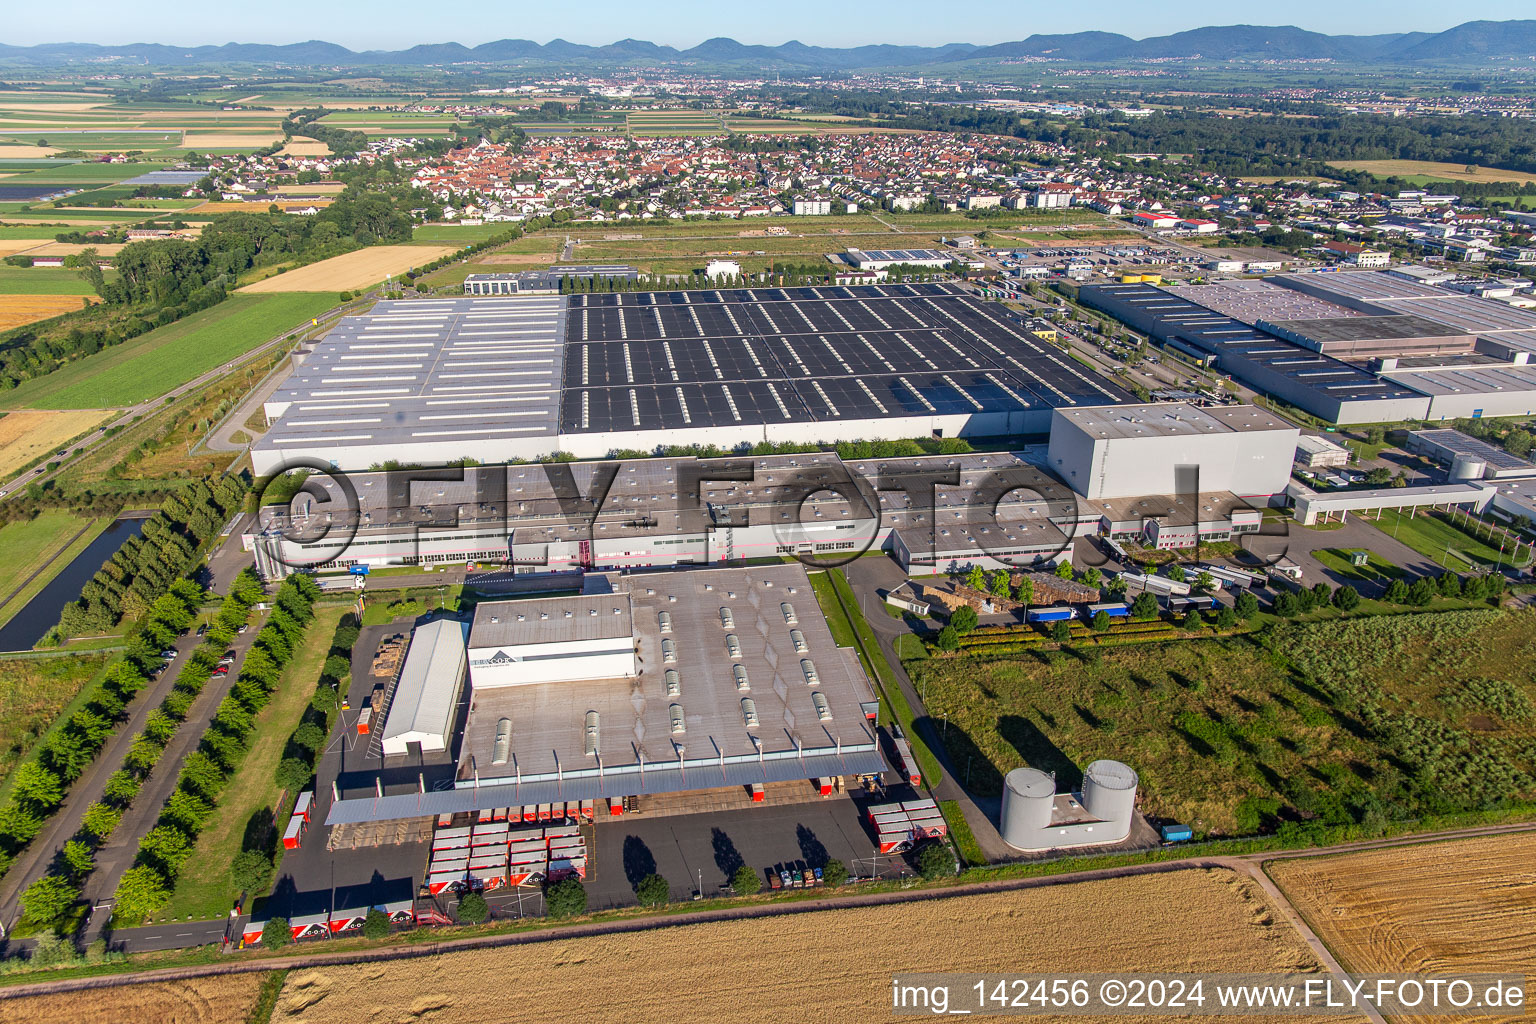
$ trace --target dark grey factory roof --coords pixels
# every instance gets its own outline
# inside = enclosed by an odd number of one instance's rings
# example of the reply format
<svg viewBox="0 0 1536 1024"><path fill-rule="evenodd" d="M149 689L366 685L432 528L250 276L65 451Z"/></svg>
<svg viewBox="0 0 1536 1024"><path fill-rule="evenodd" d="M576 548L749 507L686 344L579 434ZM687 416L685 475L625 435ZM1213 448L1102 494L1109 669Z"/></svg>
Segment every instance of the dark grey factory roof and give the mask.
<svg viewBox="0 0 1536 1024"><path fill-rule="evenodd" d="M1131 400L1118 386L1089 372L995 308L943 285L881 285L652 293L587 294L572 296L566 320L561 432L574 433L724 425L838 421L1114 404Z"/></svg>
<svg viewBox="0 0 1536 1024"><path fill-rule="evenodd" d="M1530 468L1530 463L1501 448L1452 428L1432 428L1412 432L1412 437L1422 442L1426 442L1441 450L1447 458L1461 455L1477 458L1494 468L1510 470Z"/></svg>
<svg viewBox="0 0 1536 1024"><path fill-rule="evenodd" d="M536 601L482 602L477 607L467 646L476 649L544 643L626 638L633 635L631 601L627 594L606 594L547 598Z"/></svg>
<svg viewBox="0 0 1536 1024"><path fill-rule="evenodd" d="M1420 397L1417 392L1380 378L1361 368L1282 339L1148 284L1106 284L1081 287L1079 299L1089 306L1107 311L1159 340L1179 338L1222 359L1244 361L1267 372L1284 376L1332 401L1377 400Z"/></svg>
<svg viewBox="0 0 1536 1024"><path fill-rule="evenodd" d="M1344 318L1296 319L1285 321L1277 326L1293 334L1321 343L1439 338L1462 333L1442 323L1412 314L1395 315L1359 316ZM1261 320L1257 325L1262 329L1267 325Z"/></svg>

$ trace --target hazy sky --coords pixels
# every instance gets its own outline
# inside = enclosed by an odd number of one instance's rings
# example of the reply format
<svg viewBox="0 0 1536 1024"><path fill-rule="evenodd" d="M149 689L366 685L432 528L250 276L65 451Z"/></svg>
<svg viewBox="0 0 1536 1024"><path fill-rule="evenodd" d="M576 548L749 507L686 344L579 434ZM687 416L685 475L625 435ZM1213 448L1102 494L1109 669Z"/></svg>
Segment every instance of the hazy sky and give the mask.
<svg viewBox="0 0 1536 1024"><path fill-rule="evenodd" d="M189 5L183 0L52 0L46 3L9 3L0 42L16 45L63 41L104 43L157 42L185 46L233 41L279 43L321 38L356 49L409 47L418 43L454 41L470 45L501 38L527 38L542 42L558 37L581 43L602 44L629 37L686 48L713 36L730 36L743 42L775 44L793 39L832 47L873 43L934 44L948 42L996 43L1042 33L1105 30L1140 38L1204 26L1247 22L1287 24L1338 35L1441 30L1472 19L1503 20L1536 15L1529 0L1483 0L1466 6L1435 0L1290 0L1286 4L1242 6L1226 0L1181 0L1174 4L1155 4L1142 0L1099 0L1089 3L1063 3L1058 0L977 0L958 6L926 0L884 0L878 3L827 3L822 0L779 0L763 4L710 0L607 0L423 3L418 0L269 0L246 4Z"/></svg>

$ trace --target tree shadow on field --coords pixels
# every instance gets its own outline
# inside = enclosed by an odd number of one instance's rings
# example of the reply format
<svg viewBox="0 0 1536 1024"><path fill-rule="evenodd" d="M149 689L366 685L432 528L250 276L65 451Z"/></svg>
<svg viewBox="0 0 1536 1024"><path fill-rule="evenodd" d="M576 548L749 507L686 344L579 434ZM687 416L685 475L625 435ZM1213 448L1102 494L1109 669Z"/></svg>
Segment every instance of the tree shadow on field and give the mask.
<svg viewBox="0 0 1536 1024"><path fill-rule="evenodd" d="M623 842L622 855L624 873L629 884L633 887L649 875L656 873L657 864L654 856L643 840L634 835L628 835Z"/></svg>
<svg viewBox="0 0 1536 1024"><path fill-rule="evenodd" d="M270 856L275 853L276 832L272 820L273 812L270 807L263 807L252 813L244 826L241 851L256 851Z"/></svg>
<svg viewBox="0 0 1536 1024"><path fill-rule="evenodd" d="M1080 788L1082 777L1080 769L1066 754L1029 719L1014 715L1005 715L998 719L998 731L1002 738L1015 748L1029 767L1055 774L1059 790L1075 790Z"/></svg>

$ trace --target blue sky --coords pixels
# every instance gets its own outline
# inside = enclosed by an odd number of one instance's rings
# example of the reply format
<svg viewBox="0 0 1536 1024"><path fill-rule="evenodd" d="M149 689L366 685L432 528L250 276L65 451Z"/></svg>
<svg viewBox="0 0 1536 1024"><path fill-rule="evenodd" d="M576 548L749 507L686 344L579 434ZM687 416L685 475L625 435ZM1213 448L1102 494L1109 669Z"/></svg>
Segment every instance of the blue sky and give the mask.
<svg viewBox="0 0 1536 1024"><path fill-rule="evenodd" d="M744 42L776 44L795 39L812 44L843 46L871 43L933 44L947 42L993 43L1024 38L1031 34L1099 29L1141 38L1201 26L1237 23L1288 24L1339 35L1444 29L1471 19L1502 20L1534 16L1530 0L1486 0L1464 7L1439 0L1292 0L1282 5L1239 6L1227 0L1182 0L1175 4L1155 4L1142 0L1099 0L1089 3L1063 3L1058 0L977 0L958 6L926 0L831 4L820 0L783 0L762 4L697 0L670 2L614 0L475 2L424 4L417 0L267 0L251 4L188 5L184 0L52 0L46 3L10 4L0 42L16 45L64 41L108 43L149 42L188 45L234 41L279 43L321 38L357 49L406 47L423 42L455 41L470 45L500 38L563 39L596 45L630 37L686 48L713 36L729 36Z"/></svg>

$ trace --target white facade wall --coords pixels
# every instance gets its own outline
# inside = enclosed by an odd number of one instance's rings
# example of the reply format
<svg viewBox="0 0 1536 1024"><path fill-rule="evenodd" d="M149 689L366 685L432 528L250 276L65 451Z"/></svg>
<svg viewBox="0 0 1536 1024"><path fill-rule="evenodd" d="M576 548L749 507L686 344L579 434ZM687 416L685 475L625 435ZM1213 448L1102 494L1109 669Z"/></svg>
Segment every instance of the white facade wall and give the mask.
<svg viewBox="0 0 1536 1024"><path fill-rule="evenodd" d="M637 674L634 640L631 636L601 639L471 648L469 652L470 677L475 691L505 687L595 679L630 678Z"/></svg>
<svg viewBox="0 0 1536 1024"><path fill-rule="evenodd" d="M1181 490L1175 467L1198 466L1200 491L1230 491L1242 496L1271 495L1285 490L1300 430L1293 428L1166 436L1124 437L1094 437L1060 414L1053 421L1047 458L1049 467L1078 493L1090 499L1176 494Z"/></svg>

